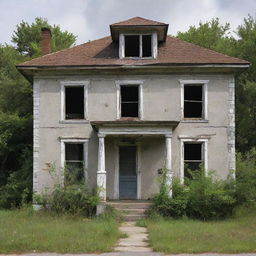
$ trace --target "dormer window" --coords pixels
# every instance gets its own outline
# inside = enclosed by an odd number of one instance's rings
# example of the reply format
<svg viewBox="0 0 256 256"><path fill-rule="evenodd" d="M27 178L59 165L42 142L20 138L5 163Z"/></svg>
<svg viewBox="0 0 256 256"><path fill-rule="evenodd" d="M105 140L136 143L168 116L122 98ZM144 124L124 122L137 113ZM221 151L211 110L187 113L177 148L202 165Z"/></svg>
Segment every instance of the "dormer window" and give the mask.
<svg viewBox="0 0 256 256"><path fill-rule="evenodd" d="M152 57L152 35L124 35L124 39L125 57L140 57L138 58Z"/></svg>
<svg viewBox="0 0 256 256"><path fill-rule="evenodd" d="M157 33L147 33L143 34L120 34L119 47L119 52L120 58L156 58L157 56Z"/></svg>

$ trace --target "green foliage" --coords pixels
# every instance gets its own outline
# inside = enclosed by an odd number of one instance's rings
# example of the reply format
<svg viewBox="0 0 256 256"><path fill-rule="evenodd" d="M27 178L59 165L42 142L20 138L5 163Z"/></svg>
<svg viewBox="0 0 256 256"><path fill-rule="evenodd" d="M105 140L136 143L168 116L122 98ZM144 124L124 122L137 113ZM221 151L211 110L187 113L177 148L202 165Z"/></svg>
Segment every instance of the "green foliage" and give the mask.
<svg viewBox="0 0 256 256"><path fill-rule="evenodd" d="M186 185L181 185L178 179L173 180L172 190L173 192L172 197L169 196L168 189L160 189L160 192L153 198L153 206L148 215L153 215L156 213L165 217L180 218L185 216L197 219L206 220L227 218L225 217L231 216L233 208L236 206L235 193L235 187L233 181L229 181L218 180L211 172L205 177L203 170L193 171L192 175L192 179L186 182ZM166 184L160 184L160 187L166 187ZM165 177L161 180L164 181ZM161 174L165 176L165 173Z"/></svg>
<svg viewBox="0 0 256 256"><path fill-rule="evenodd" d="M32 57L41 56L41 45L40 47L41 39L41 28L46 27L50 28L52 33L52 48L53 52L66 48L68 48L75 44L76 38L73 34L66 31L61 31L60 26L56 25L51 26L45 18L37 17L31 25L24 21L21 22L17 27L12 37L12 42L16 44L18 52L24 55Z"/></svg>
<svg viewBox="0 0 256 256"><path fill-rule="evenodd" d="M72 171L70 166L68 170L64 170L64 174L68 175L68 179L65 179L65 185L62 184L62 180L64 177L61 178L59 175L60 171L57 170L54 164L51 164L49 170L50 175L55 183L53 191L46 191L40 194L36 194L34 197L35 202L43 207L43 210L46 210L58 215L64 215L66 214L76 216L91 217L95 215L96 211L96 207L99 202L99 197L96 193L90 192L86 185L86 180L77 180L77 168Z"/></svg>
<svg viewBox="0 0 256 256"><path fill-rule="evenodd" d="M234 197L234 186L231 184L234 182L227 180L223 181L218 179L211 173L206 176L203 172L199 171L193 173L193 179L190 180L188 187L189 192L188 201L186 209L187 216L190 217L203 220L222 219L231 216L233 209L236 205L236 201Z"/></svg>
<svg viewBox="0 0 256 256"><path fill-rule="evenodd" d="M245 204L256 203L256 150L255 148L243 155L241 153L237 154L237 159L236 178L236 197L239 204Z"/></svg>
<svg viewBox="0 0 256 256"><path fill-rule="evenodd" d="M24 21L18 25L16 30L12 38L13 42L16 44L16 48L9 45L0 45L0 138L0 208L16 207L21 205L32 197L32 87L16 68L15 65L40 55L41 27L46 26L51 28L53 37L52 43L53 45L53 52L73 45L76 37L72 34L61 30L59 26L50 26L46 19L38 18L30 25Z"/></svg>

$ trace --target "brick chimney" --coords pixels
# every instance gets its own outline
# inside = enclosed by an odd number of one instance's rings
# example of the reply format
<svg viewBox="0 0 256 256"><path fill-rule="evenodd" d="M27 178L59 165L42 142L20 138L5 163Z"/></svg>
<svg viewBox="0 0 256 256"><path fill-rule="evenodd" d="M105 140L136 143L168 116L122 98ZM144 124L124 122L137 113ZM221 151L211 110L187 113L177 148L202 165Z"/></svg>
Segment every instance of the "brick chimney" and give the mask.
<svg viewBox="0 0 256 256"><path fill-rule="evenodd" d="M52 50L51 45L51 40L52 36L50 28L44 27L42 28L41 29L42 40L41 43L42 51L43 55L45 55L51 53Z"/></svg>

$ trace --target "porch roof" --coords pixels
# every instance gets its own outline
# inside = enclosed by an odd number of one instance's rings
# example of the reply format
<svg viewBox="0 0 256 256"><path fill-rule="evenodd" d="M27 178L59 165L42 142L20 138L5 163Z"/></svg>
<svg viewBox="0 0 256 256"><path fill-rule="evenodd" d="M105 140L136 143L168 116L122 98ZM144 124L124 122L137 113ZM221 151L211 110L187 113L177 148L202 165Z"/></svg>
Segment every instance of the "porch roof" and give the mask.
<svg viewBox="0 0 256 256"><path fill-rule="evenodd" d="M160 135L171 136L173 128L177 126L179 122L177 121L152 121L138 120L134 121L126 120L120 120L116 121L95 121L91 122L92 127L97 131L99 135Z"/></svg>

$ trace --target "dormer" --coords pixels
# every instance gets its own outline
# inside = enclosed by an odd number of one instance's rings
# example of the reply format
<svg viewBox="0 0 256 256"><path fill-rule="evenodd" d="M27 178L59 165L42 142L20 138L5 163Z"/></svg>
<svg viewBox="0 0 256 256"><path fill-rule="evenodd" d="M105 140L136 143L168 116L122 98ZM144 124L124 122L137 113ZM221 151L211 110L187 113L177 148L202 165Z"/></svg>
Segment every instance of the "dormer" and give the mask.
<svg viewBox="0 0 256 256"><path fill-rule="evenodd" d="M159 43L166 41L167 32L168 28L168 24L146 19L140 17L136 17L128 20L116 23L110 25L111 36L113 41L119 45L119 59L157 59L158 47Z"/></svg>

